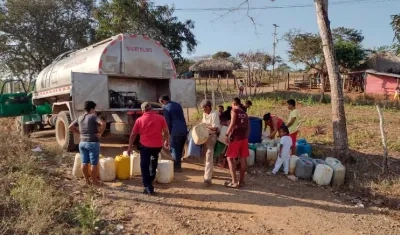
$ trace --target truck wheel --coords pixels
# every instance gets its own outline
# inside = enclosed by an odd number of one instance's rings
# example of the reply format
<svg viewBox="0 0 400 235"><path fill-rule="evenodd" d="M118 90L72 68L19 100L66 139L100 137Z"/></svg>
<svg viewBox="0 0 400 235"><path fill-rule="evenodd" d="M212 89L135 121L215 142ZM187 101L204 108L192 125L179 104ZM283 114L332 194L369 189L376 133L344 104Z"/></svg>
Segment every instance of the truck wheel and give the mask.
<svg viewBox="0 0 400 235"><path fill-rule="evenodd" d="M55 126L56 138L57 142L63 149L68 151L71 152L76 151L77 147L77 146L74 142L74 135L68 128L71 123L71 118L69 112L65 111L61 111L57 116L56 124Z"/></svg>
<svg viewBox="0 0 400 235"><path fill-rule="evenodd" d="M27 133L25 129L26 129L26 128L25 124L24 126L22 120L22 116L18 117L16 117L15 120L15 126L17 134L19 134L23 136L29 136L25 133Z"/></svg>

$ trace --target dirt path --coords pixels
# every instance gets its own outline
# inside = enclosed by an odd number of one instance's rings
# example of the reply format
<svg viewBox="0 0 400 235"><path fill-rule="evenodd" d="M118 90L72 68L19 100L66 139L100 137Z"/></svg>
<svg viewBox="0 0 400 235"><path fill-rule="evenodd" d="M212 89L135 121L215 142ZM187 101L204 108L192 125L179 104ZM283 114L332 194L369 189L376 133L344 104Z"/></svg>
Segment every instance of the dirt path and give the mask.
<svg viewBox="0 0 400 235"><path fill-rule="evenodd" d="M98 190L97 204L102 208L101 219L109 221L108 232L115 232L116 225L123 225L123 234L174 234L178 235L197 234L369 234L400 234L400 223L376 208L367 208L358 208L343 195L339 196L331 187L319 187L311 182L301 181L293 182L282 176L266 176L266 168L251 168L247 177L246 186L239 190L226 188L222 185L224 181L229 179L229 174L226 169L215 168L212 186L208 187L202 183L204 167L197 159L189 159L183 164L184 172L175 174L175 178L172 184L155 184L157 196L151 197L142 194L142 186L140 177L125 181L118 181L107 183ZM82 181L71 180L67 183L64 190L71 191L75 200L82 200L90 191L81 187ZM125 145L103 145L102 154L106 156L115 156L125 149ZM71 175L74 154L66 154L65 175ZM55 144L54 137L43 136L35 140L43 145L51 146Z"/></svg>
<svg viewBox="0 0 400 235"><path fill-rule="evenodd" d="M229 174L224 170L219 169L215 172L213 181L214 185L207 187L202 184L203 167L196 164L184 164L184 172L176 174L174 183L167 185L156 184L157 196L153 197L146 196L141 194L142 189L140 178L118 183L109 183L100 190L103 196L100 200L104 210L103 218L109 220L118 220L124 227L127 234L251 234L400 234L400 224L389 217L371 209L357 208L342 202L327 189L317 187L307 182L292 182L282 176L272 177L249 175L247 184L243 189L237 190L225 188L222 184Z"/></svg>

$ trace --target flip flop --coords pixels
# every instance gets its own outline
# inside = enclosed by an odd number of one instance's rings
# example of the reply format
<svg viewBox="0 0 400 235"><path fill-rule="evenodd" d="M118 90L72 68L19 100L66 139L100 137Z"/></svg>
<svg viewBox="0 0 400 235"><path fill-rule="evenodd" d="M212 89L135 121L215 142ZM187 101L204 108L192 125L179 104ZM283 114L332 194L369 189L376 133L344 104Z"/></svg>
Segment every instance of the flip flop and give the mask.
<svg viewBox="0 0 400 235"><path fill-rule="evenodd" d="M229 182L228 184L226 181L224 185L229 188L238 188L239 187L238 184L232 183L234 182Z"/></svg>

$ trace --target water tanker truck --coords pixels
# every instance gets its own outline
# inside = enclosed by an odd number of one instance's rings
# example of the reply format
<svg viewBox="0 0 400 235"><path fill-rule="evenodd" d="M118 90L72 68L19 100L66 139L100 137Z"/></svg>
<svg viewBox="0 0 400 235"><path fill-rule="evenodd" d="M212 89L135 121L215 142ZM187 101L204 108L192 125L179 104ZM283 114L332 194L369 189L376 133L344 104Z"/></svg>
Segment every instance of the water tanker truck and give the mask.
<svg viewBox="0 0 400 235"><path fill-rule="evenodd" d="M40 130L45 125L54 126L57 143L64 149L70 151L75 151L79 142L79 137L68 130L69 124L80 115L84 113L83 107L86 100L93 100L97 105L97 113L107 122L107 130L113 135L129 135L135 120L142 114L140 108L141 103L145 101L150 102L155 110L161 113L163 108L157 102L160 95L169 95L171 99L181 104L183 108L196 107L195 81L188 79L177 79L175 65L168 51L157 42L145 36L140 35L120 34L80 50L65 53L57 57L54 62L41 71L35 81L32 90L15 93L4 93L4 83L0 97L0 117L16 117L17 130L25 134L28 124L36 123Z"/></svg>

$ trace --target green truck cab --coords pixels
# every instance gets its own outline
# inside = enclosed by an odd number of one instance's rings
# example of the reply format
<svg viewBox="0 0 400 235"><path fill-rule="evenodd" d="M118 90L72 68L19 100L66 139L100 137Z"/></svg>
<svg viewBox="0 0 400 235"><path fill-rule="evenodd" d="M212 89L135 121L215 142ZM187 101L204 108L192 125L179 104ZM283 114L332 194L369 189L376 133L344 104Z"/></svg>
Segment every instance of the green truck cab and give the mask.
<svg viewBox="0 0 400 235"><path fill-rule="evenodd" d="M46 124L43 117L51 114L52 108L49 103L45 103L41 105L37 106L33 105L32 98L32 92L35 88L33 86L30 91L27 90L23 81L21 80L5 80L1 86L0 101L0 118L17 117L15 122L17 131L22 134L29 134L26 130L26 128L24 124L30 122L30 123L35 122L35 130L42 130Z"/></svg>

